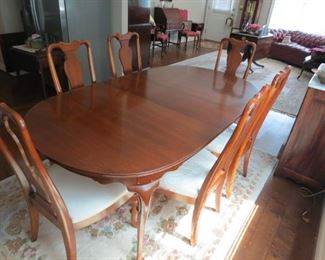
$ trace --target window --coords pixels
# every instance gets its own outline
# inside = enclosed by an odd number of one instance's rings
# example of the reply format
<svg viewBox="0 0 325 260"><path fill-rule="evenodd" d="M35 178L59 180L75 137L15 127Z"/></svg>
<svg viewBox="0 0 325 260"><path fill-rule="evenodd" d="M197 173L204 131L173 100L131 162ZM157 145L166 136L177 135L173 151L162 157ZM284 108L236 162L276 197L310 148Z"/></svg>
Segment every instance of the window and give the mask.
<svg viewBox="0 0 325 260"><path fill-rule="evenodd" d="M229 12L232 10L232 6L233 0L213 0L212 5L212 9L216 11Z"/></svg>
<svg viewBox="0 0 325 260"><path fill-rule="evenodd" d="M275 0L274 5L270 21L269 27L275 29L282 28L280 29L299 30L305 32L318 34L325 35L325 17L324 13L325 7L325 0Z"/></svg>

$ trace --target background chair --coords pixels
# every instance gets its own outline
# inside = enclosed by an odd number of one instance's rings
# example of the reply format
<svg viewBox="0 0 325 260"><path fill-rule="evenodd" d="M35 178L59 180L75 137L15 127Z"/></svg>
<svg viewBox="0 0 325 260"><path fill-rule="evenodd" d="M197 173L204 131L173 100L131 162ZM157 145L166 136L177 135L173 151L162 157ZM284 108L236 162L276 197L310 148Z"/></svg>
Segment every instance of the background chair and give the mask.
<svg viewBox="0 0 325 260"><path fill-rule="evenodd" d="M225 38L221 40L219 48L216 62L215 67L215 71L217 71L222 53L223 48L227 48L227 61L225 75L232 77L236 77L236 72L241 62L247 58L247 66L242 79L247 79L249 71L251 67L252 62L255 55L256 48L256 44L252 42L245 40L239 40L232 38ZM249 53L249 57L245 57L244 54L247 55ZM248 53L246 47L250 49Z"/></svg>
<svg viewBox="0 0 325 260"><path fill-rule="evenodd" d="M238 124L235 130L223 151L215 162L211 153L204 149L184 163L178 170L165 174L160 181L160 186L156 191L186 203L194 204L194 210L192 218L191 241L191 245L196 245L197 242L199 217L209 195L215 191L215 207L218 212L220 209L220 204L222 188L227 175L230 172L236 171L240 160L240 152L247 141L248 136L257 118L258 110L261 108L259 104L264 96L260 93L252 98L245 107ZM199 166L202 171L197 171ZM193 172L194 166L196 170Z"/></svg>
<svg viewBox="0 0 325 260"><path fill-rule="evenodd" d="M130 46L130 42L133 37L135 37L136 41L136 66L137 64L135 71L141 71L142 69L142 65L140 49L140 45L139 34L135 32L129 32L125 34L117 33L116 33L108 37L107 41L108 47L108 54L112 72L112 77L117 77L116 66L114 57L113 52L112 43L113 39L115 39L119 42L120 46L119 53L119 57L122 67L124 75L130 74L134 71L132 62L133 60L133 52L131 47Z"/></svg>
<svg viewBox="0 0 325 260"><path fill-rule="evenodd" d="M18 179L28 206L31 228L31 241L37 240L39 225L39 213L41 213L59 228L62 233L67 256L69 260L76 259L76 241L74 229L80 229L104 218L131 198L133 194L128 191L125 186L119 183L113 183L104 185L65 169L55 164L44 164L41 160L35 148L24 121L18 114L3 103L0 103L0 150L11 166Z"/></svg>
<svg viewBox="0 0 325 260"><path fill-rule="evenodd" d="M152 53L154 56L154 51L156 46L161 48L161 56L163 56L163 53L167 54L167 48L169 39L168 34L164 33L159 26L154 26L151 31L152 49ZM157 44L156 42L158 41L159 43Z"/></svg>
<svg viewBox="0 0 325 260"><path fill-rule="evenodd" d="M91 79L91 83L96 83L96 78L92 52L90 42L83 40L75 40L74 42L68 43L61 42L59 43L50 44L47 49L47 54L49 66L51 74L57 94L62 93L62 87L60 83L54 63L52 55L52 51L55 49L59 49L63 52L65 57L64 66L64 70L69 81L69 85L71 89L79 87L84 86L83 71L82 64L80 60L77 55L77 52L82 45L86 46L87 52L88 62Z"/></svg>
<svg viewBox="0 0 325 260"><path fill-rule="evenodd" d="M194 37L194 43L193 47L198 49L200 46L201 36L201 32L199 31L192 31L192 21L183 21L183 28L178 33L178 41L177 45L180 46L182 37L185 37L186 39L185 45L185 49L187 49L187 44L189 36L190 37Z"/></svg>

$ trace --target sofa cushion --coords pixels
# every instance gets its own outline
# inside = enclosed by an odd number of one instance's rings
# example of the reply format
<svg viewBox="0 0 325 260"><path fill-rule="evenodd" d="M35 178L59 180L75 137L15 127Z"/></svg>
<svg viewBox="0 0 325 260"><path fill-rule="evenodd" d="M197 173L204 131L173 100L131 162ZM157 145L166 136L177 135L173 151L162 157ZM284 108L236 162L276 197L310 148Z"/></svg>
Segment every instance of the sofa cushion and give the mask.
<svg viewBox="0 0 325 260"><path fill-rule="evenodd" d="M299 44L308 48L311 48L318 47L325 44L325 36L323 36L312 34L302 32L298 31L294 31L290 32L291 37L291 41Z"/></svg>
<svg viewBox="0 0 325 260"><path fill-rule="evenodd" d="M278 29L270 29L270 33L274 34L273 35L273 41L278 42L282 42L282 40L283 40L285 36L289 35L289 31L288 30Z"/></svg>

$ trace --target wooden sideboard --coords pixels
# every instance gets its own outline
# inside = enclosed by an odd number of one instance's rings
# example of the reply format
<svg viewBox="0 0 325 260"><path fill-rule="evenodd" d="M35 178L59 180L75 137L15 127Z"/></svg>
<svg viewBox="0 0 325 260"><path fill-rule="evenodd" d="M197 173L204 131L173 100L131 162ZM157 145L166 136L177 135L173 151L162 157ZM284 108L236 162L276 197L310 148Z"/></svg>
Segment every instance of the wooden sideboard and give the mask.
<svg viewBox="0 0 325 260"><path fill-rule="evenodd" d="M321 190L325 188L325 86L320 84L316 75L315 74L311 81L303 102L285 148L280 158L279 164L275 174L279 176L287 177L294 180L299 183L303 184L314 190ZM315 85L320 87L318 89L313 87Z"/></svg>

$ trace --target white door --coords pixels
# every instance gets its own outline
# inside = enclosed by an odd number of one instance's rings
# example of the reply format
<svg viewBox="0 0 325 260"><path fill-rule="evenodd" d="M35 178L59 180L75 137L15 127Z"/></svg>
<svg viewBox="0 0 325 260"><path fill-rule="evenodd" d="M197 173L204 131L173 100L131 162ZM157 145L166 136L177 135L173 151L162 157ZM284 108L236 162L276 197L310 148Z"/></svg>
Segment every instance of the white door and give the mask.
<svg viewBox="0 0 325 260"><path fill-rule="evenodd" d="M237 9L239 2L238 0L207 0L206 12L205 23L205 31L204 38L208 40L217 41L221 41L221 39L225 37L229 37L231 29L235 20L235 14L237 13Z"/></svg>

